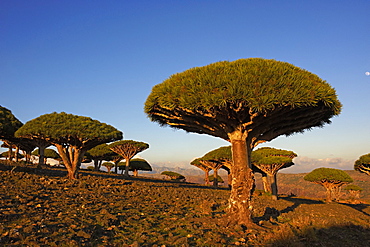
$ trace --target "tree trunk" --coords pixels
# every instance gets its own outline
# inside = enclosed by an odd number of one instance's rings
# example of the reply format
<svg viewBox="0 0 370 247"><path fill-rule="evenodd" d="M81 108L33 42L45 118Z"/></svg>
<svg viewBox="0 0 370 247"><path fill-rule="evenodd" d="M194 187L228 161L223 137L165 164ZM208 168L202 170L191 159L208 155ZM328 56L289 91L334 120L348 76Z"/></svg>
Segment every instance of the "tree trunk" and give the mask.
<svg viewBox="0 0 370 247"><path fill-rule="evenodd" d="M275 175L270 176L271 181L272 197L273 200L277 200L278 199L278 195L277 180L277 173L273 174Z"/></svg>
<svg viewBox="0 0 370 247"><path fill-rule="evenodd" d="M237 224L247 226L253 226L254 224L251 217L251 210L252 208L251 203L252 195L254 188L254 176L252 170L250 166L250 160L251 150L250 145L246 143L246 138L237 138L233 139L231 136L232 155L233 159L233 164L231 168L232 179L232 183L231 194L229 200L228 212L229 216L229 223L233 224Z"/></svg>
<svg viewBox="0 0 370 247"><path fill-rule="evenodd" d="M267 174L263 172L262 175L262 181L264 189L264 191L268 193L272 193L271 188L271 187Z"/></svg>
<svg viewBox="0 0 370 247"><path fill-rule="evenodd" d="M124 159L126 159L126 163L124 177L129 177L129 171L130 159L126 158Z"/></svg>
<svg viewBox="0 0 370 247"><path fill-rule="evenodd" d="M18 162L19 160L19 148L20 147L16 146L15 153L15 162Z"/></svg>
<svg viewBox="0 0 370 247"><path fill-rule="evenodd" d="M134 176L137 177L138 175L138 170L136 168L133 172Z"/></svg>
<svg viewBox="0 0 370 247"><path fill-rule="evenodd" d="M97 159L95 159L93 160L94 164L94 169L95 171L99 171L99 160Z"/></svg>
<svg viewBox="0 0 370 247"><path fill-rule="evenodd" d="M205 185L209 185L209 171L207 171L209 170L205 171Z"/></svg>
<svg viewBox="0 0 370 247"><path fill-rule="evenodd" d="M214 174L213 183L213 187L218 187L218 169L214 169L214 171L213 176Z"/></svg>
<svg viewBox="0 0 370 247"><path fill-rule="evenodd" d="M44 153L45 147L41 146L39 146L39 162L37 167L39 168L43 167L41 166L44 165Z"/></svg>
<svg viewBox="0 0 370 247"><path fill-rule="evenodd" d="M63 145L57 144L53 144L56 146L66 168L68 173L67 177L70 179L77 179L78 177L78 171L84 155L85 151L80 150L76 147L72 147L70 146L65 148Z"/></svg>

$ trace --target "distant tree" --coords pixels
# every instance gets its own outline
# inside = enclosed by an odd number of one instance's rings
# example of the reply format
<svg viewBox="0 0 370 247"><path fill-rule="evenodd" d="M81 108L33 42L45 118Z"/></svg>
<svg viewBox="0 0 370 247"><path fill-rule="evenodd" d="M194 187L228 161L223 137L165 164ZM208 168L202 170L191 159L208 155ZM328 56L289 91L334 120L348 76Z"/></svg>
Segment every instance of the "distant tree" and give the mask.
<svg viewBox="0 0 370 247"><path fill-rule="evenodd" d="M258 143L270 141L281 135L291 135L315 127L320 127L329 122L332 117L339 114L341 109L341 104L337 98L335 90L327 83L316 75L288 63L259 58L249 58L231 62L227 61L218 62L202 67L197 67L173 75L168 79L153 88L145 103L145 111L151 120L160 124L187 131L219 137L230 142L232 147L233 163L230 171L233 177L228 210L230 223L248 226L254 225L251 216L251 197L255 186L250 159L251 151Z"/></svg>
<svg viewBox="0 0 370 247"><path fill-rule="evenodd" d="M130 161L129 170L133 172L134 176L138 176L138 172L139 170L144 171L152 171L152 168L149 163L145 160L140 158L135 158L137 159L133 159ZM120 169L122 166L123 170L126 168L126 162L122 162L118 163L123 165L121 166L119 165Z"/></svg>
<svg viewBox="0 0 370 247"><path fill-rule="evenodd" d="M12 153L10 154L9 151L4 151L6 152L2 152L0 155L0 157L9 158L10 155L12 156L10 158L12 159L16 156L18 155L19 158L23 158L24 156L22 154L14 152L10 152Z"/></svg>
<svg viewBox="0 0 370 247"><path fill-rule="evenodd" d="M94 147L86 152L86 157L90 158L94 163L94 170L99 171L101 167L103 160L108 160L109 158L110 157L115 154L114 152L110 150L110 149L106 143L104 143Z"/></svg>
<svg viewBox="0 0 370 247"><path fill-rule="evenodd" d="M364 173L368 175L370 175L370 153L368 154L367 154L360 156L358 160L355 161L354 168L357 171Z"/></svg>
<svg viewBox="0 0 370 247"><path fill-rule="evenodd" d="M219 169L223 168L228 171L229 174L230 172L230 168L232 164L232 156L231 149L230 145L225 147L221 147L211 151L207 153L201 158L200 157L200 162L209 167L213 170L214 174L213 174L216 179L213 179L213 186L217 187L218 185L218 176L219 178L218 171Z"/></svg>
<svg viewBox="0 0 370 247"><path fill-rule="evenodd" d="M48 148L44 150L44 159L43 164L46 164L47 158L55 159L56 160L60 162L62 160L59 154L54 149L50 149ZM39 160L40 158L39 149L37 149L32 152L32 155L39 156Z"/></svg>
<svg viewBox="0 0 370 247"><path fill-rule="evenodd" d="M345 172L341 170L332 168L317 168L311 172L306 175L305 174L304 180L312 182L321 185L326 188L327 198L327 202L332 202L333 199L338 199L336 198L339 194L340 190L342 186L353 182L353 179Z"/></svg>
<svg viewBox="0 0 370 247"><path fill-rule="evenodd" d="M165 176L172 180L185 181L185 177L182 175L178 173L170 171L164 171L160 174Z"/></svg>
<svg viewBox="0 0 370 247"><path fill-rule="evenodd" d="M102 163L102 166L106 167L108 173L110 173L111 169L115 166L115 164L110 162L106 162Z"/></svg>
<svg viewBox="0 0 370 247"><path fill-rule="evenodd" d="M194 166L199 168L200 169L205 172L205 176L204 181L205 181L205 185L209 185L210 180L209 179L209 171L213 170L208 166L207 166L204 164L200 162L201 158L196 158L198 159L194 159L190 164Z"/></svg>
<svg viewBox="0 0 370 247"><path fill-rule="evenodd" d="M77 179L77 174L86 151L100 144L122 139L122 132L109 125L87 117L73 115L62 112L63 113L53 113L43 115L28 122L15 132L17 137L20 137L32 139L43 140L56 146L59 153L68 172L68 178L73 179Z"/></svg>
<svg viewBox="0 0 370 247"><path fill-rule="evenodd" d="M216 175L219 176L217 178L217 182L220 183L224 183L224 181L220 175ZM213 175L212 174L209 178L210 182L213 182L215 180L215 176Z"/></svg>
<svg viewBox="0 0 370 247"><path fill-rule="evenodd" d="M31 161L31 155L33 150L37 147L34 141L31 140L26 138L16 138L16 139L14 142L14 143L23 153L26 159L26 163L30 163Z"/></svg>
<svg viewBox="0 0 370 247"><path fill-rule="evenodd" d="M109 144L109 148L114 152L120 155L125 159L126 163L125 171L124 176L127 177L129 176L128 171L129 173L130 160L137 154L149 148L149 144L142 142L135 141L131 140L121 140L123 141L119 141Z"/></svg>
<svg viewBox="0 0 370 247"><path fill-rule="evenodd" d="M278 200L277 174L279 170L289 167L293 165L292 159L298 155L291 151L272 148L267 147L263 147L252 152L252 164L262 171L263 173L267 174L269 178L266 182L271 188L272 197L274 200Z"/></svg>

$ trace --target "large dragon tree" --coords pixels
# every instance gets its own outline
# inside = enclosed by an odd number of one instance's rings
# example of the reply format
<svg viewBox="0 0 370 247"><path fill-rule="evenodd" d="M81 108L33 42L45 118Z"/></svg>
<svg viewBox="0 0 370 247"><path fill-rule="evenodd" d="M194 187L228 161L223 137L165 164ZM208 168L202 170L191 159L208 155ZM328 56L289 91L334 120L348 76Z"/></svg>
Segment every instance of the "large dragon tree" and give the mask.
<svg viewBox="0 0 370 247"><path fill-rule="evenodd" d="M65 112L46 114L29 121L20 128L19 128L15 134L18 137L27 138L35 140L40 140L48 142L56 146L59 153L68 172L68 178L72 179L76 179L82 160L86 151L100 144L122 139L122 132L109 125L87 117L64 113Z"/></svg>
<svg viewBox="0 0 370 247"><path fill-rule="evenodd" d="M248 226L253 225L251 217L251 198L254 186L254 178L251 167L250 158L252 148L261 142L270 141L281 135L289 135L329 123L331 118L340 113L341 105L333 88L327 83L316 75L288 63L260 58L239 59L233 62L225 61L218 62L202 67L196 67L173 75L153 88L145 103L145 112L151 120L163 126L167 125L171 127L201 134L208 134L228 141L232 144L233 164L231 169L232 177L232 189L229 201L228 211L230 222Z"/></svg>

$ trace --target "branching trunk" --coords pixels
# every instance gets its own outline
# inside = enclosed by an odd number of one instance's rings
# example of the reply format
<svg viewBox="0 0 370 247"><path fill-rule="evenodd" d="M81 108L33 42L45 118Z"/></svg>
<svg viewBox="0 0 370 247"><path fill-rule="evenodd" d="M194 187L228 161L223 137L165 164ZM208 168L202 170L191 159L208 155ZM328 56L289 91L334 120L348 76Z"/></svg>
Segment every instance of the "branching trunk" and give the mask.
<svg viewBox="0 0 370 247"><path fill-rule="evenodd" d="M63 146L59 144L55 144L66 168L68 172L68 178L71 179L76 179L78 178L77 174L85 152L75 147L71 146L67 147L63 147Z"/></svg>
<svg viewBox="0 0 370 247"><path fill-rule="evenodd" d="M239 225L250 226L254 225L251 216L251 208L252 210L251 201L252 195L255 185L254 180L254 176L252 170L250 166L250 160L251 150L250 145L246 143L246 138L236 138L232 136L230 139L232 147L233 166L231 167L232 181L232 187L229 202L228 212L229 216L229 222L239 224Z"/></svg>
<svg viewBox="0 0 370 247"><path fill-rule="evenodd" d="M268 177L266 173L262 173L262 181L264 189L264 191L268 193L272 193L270 182Z"/></svg>
<svg viewBox="0 0 370 247"><path fill-rule="evenodd" d="M205 185L209 185L209 181L210 183L209 178L209 170L206 170L205 173Z"/></svg>
<svg viewBox="0 0 370 247"><path fill-rule="evenodd" d="M218 187L218 169L214 169L214 173L213 174L214 176L213 181L213 185L214 187Z"/></svg>
<svg viewBox="0 0 370 247"><path fill-rule="evenodd" d="M126 158L126 162L125 169L124 177L129 177L129 171L130 159L128 158Z"/></svg>

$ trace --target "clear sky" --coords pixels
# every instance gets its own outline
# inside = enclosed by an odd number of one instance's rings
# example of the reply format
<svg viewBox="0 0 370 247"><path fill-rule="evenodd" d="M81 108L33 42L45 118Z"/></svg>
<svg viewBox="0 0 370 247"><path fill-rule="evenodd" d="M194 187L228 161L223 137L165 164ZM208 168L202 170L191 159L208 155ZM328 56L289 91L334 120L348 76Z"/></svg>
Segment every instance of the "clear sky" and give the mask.
<svg viewBox="0 0 370 247"><path fill-rule="evenodd" d="M289 172L309 171L318 166L352 169L354 160L363 154L370 153L370 99L370 76L366 75L370 68L370 0L313 0L309 1L289 0L276 1L268 0L229 0L225 1L209 0L128 1L64 0L0 0L0 105L10 109L17 118L24 123L43 114L54 112L65 112L89 117L112 125L124 133L124 138L150 143L150 148L139 155L153 164L186 165L193 159L221 146L229 145L226 141L206 135L188 134L181 130L161 127L147 118L143 111L144 103L153 86L160 83L171 75L191 68L225 60L231 61L242 58L259 57L288 62L318 75L334 87L343 106L341 115L334 118L332 123L322 128L289 137L281 137L261 146L268 146L295 151L300 156L294 160L297 165L284 171Z"/></svg>

